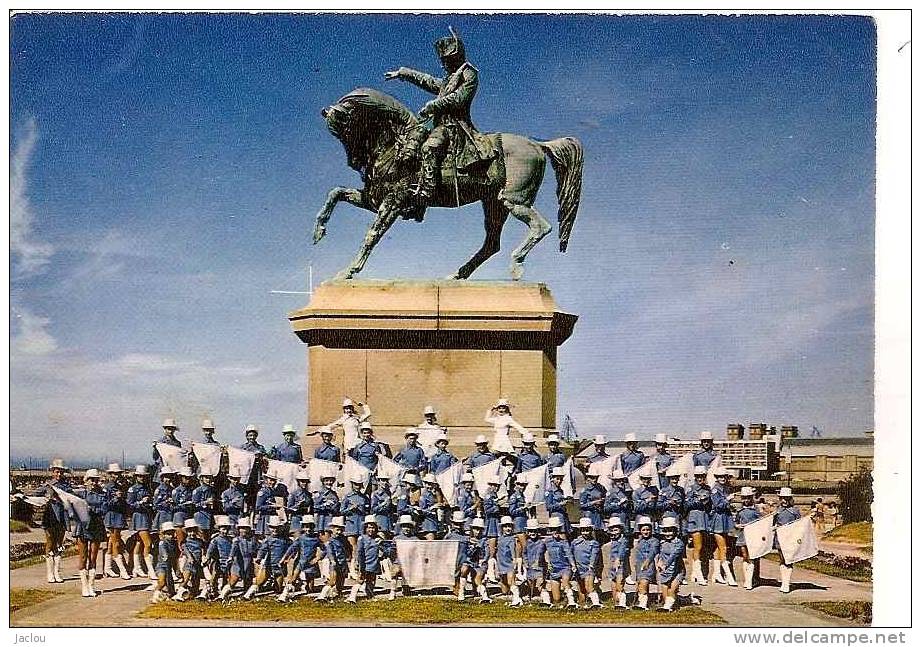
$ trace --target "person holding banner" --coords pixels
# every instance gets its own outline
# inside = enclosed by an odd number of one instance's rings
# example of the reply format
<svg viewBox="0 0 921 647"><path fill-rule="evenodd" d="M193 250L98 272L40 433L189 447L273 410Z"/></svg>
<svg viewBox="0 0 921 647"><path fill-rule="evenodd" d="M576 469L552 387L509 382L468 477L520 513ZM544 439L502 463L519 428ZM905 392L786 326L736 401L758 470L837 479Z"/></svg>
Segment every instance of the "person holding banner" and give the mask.
<svg viewBox="0 0 921 647"><path fill-rule="evenodd" d="M286 503L286 510L290 524L301 520L303 516L313 513L313 494L309 489L310 476L308 470L304 468L299 468L296 474L295 478L297 486L289 492Z"/></svg>
<svg viewBox="0 0 921 647"><path fill-rule="evenodd" d="M548 566L547 575L553 604L561 603L561 592L564 591L567 599L567 607L578 607L570 584L572 576L576 571L576 565L571 547L562 521L557 517L551 517L548 524L550 535L545 541L546 556L545 558Z"/></svg>
<svg viewBox="0 0 921 647"><path fill-rule="evenodd" d="M545 464L546 460L536 450L536 441L533 435L529 432L522 433L522 449L517 453L516 472L522 472L537 468Z"/></svg>
<svg viewBox="0 0 921 647"><path fill-rule="evenodd" d="M560 523L563 535L568 536L571 531L570 523L567 512L567 505L571 498L564 493L562 487L562 483L565 476L565 468L553 468L550 477L550 484L544 494L544 501L546 509L551 519L557 519Z"/></svg>
<svg viewBox="0 0 921 647"><path fill-rule="evenodd" d="M637 540L634 551L636 566L637 596L634 608L646 611L648 607L649 584L655 581L656 573L656 560L660 550L660 541L653 534L653 520L647 516L638 516L636 522L640 535Z"/></svg>
<svg viewBox="0 0 921 647"><path fill-rule="evenodd" d="M732 563L728 559L728 538L735 529L730 502L729 472L724 468L719 466L714 472L716 483L711 489L711 512L709 520L709 529L715 541L715 553L710 565L710 569L713 574L714 582L731 586L737 586L732 569Z"/></svg>
<svg viewBox="0 0 921 647"><path fill-rule="evenodd" d="M658 474L658 478L659 482L657 486L660 490L667 486L669 481L666 473L668 469L675 461L675 457L667 451L668 446L666 433L657 433L654 438L656 453L654 457Z"/></svg>
<svg viewBox="0 0 921 647"><path fill-rule="evenodd" d="M624 522L618 515L614 515L607 521L611 539L609 548L610 566L610 575L612 582L612 596L616 608L627 609L626 594L624 586L631 560L632 539L624 531Z"/></svg>
<svg viewBox="0 0 921 647"><path fill-rule="evenodd" d="M245 508L245 493L240 484L241 478L239 473L232 470L228 472L227 478L229 483L227 488L221 494L221 506L224 514L228 516L232 526L235 527L240 517L243 516Z"/></svg>
<svg viewBox="0 0 921 647"><path fill-rule="evenodd" d="M598 594L595 588L595 580L598 568L600 553L600 543L594 538L595 522L590 518L584 517L579 520L579 536L574 539L571 545L579 586L579 601L585 609L602 607Z"/></svg>
<svg viewBox="0 0 921 647"><path fill-rule="evenodd" d="M594 453L588 458L589 464L605 461L611 457L606 453L607 438L603 435L594 435L593 446Z"/></svg>
<svg viewBox="0 0 921 647"><path fill-rule="evenodd" d="M162 425L164 434L159 440L153 442L152 458L158 469L164 465L164 461L156 447L157 443L161 443L177 447L181 447L181 442L175 436L178 426L173 418L166 418Z"/></svg>
<svg viewBox="0 0 921 647"><path fill-rule="evenodd" d="M255 558L260 542L252 535L252 527L249 519L244 517L238 520L236 525L238 534L233 540L230 561L230 575L228 581L221 590L220 597L222 601L228 598L233 588L238 582L242 583L244 590L248 590L255 578Z"/></svg>
<svg viewBox="0 0 921 647"><path fill-rule="evenodd" d="M421 517L421 526L420 530L425 540L433 540L442 532L441 519L445 505L444 498L439 488L437 480L433 474L427 474L422 478L423 488L418 501L418 511Z"/></svg>
<svg viewBox="0 0 921 647"><path fill-rule="evenodd" d="M694 466L702 466L709 469L711 463L715 460L718 454L713 448L714 445L712 432L707 431L700 432L700 443L701 449L693 454L693 460Z"/></svg>
<svg viewBox="0 0 921 647"><path fill-rule="evenodd" d="M147 483L148 473L147 465L137 465L134 474L135 483L128 490L125 501L132 512L132 527L137 537L134 548L134 574L141 577L145 577L142 564L147 566L147 576L152 580L156 579L152 551L152 543L150 533L152 526L153 508L150 490Z"/></svg>
<svg viewBox="0 0 921 647"><path fill-rule="evenodd" d="M209 419L204 419L201 424L202 440L195 443L193 443L193 450L190 454L189 459L189 466L194 470L199 470L200 466L198 459L194 451L194 445L198 444L203 445L216 446L220 446L220 443L214 439L215 427L214 423Z"/></svg>
<svg viewBox="0 0 921 647"><path fill-rule="evenodd" d="M363 584L365 588L365 594L369 600L373 599L377 578L382 572L382 561L389 556L387 543L379 534L375 515L368 514L364 519L364 532L357 541L354 560L357 564L358 576L358 582L352 586L347 602L354 604L357 602L357 595Z"/></svg>
<svg viewBox="0 0 921 647"><path fill-rule="evenodd" d="M775 527L786 525L794 522L798 520L802 517L800 510L794 505L792 490L787 487L782 487L779 492L779 505L776 510L774 519ZM780 567L781 583L779 589L781 593L789 593L791 589L791 584L793 569L792 565L788 565L785 560L783 553L780 549L779 539L775 536L775 546L778 550L780 561Z"/></svg>
<svg viewBox="0 0 921 647"><path fill-rule="evenodd" d="M499 458L488 449L488 442L485 436L481 434L476 437L474 442L475 450L465 461L469 470L489 463Z"/></svg>
<svg viewBox="0 0 921 647"><path fill-rule="evenodd" d="M104 489L108 506L104 518L104 523L107 533L107 548L104 560L104 572L107 577L120 577L125 580L130 580L131 576L128 572L123 553L124 545L121 536L121 531L127 527L127 518L128 510L125 501L125 493L128 487L123 477L123 470L117 462L108 465L106 472L107 480ZM119 569L119 573L114 572L113 565Z"/></svg>
<svg viewBox="0 0 921 647"><path fill-rule="evenodd" d="M94 597L98 595L94 587L96 572L96 566L100 543L105 539L105 528L103 519L107 509L107 502L104 489L100 485L101 475L97 469L88 469L84 476L84 490L83 495L88 511L88 519L83 520L78 517L75 521L74 535L78 551L78 567L81 583L82 597Z"/></svg>
<svg viewBox="0 0 921 647"><path fill-rule="evenodd" d="M743 486L740 493L743 506L736 512L734 521L737 528L758 520L761 516L754 502L755 490L748 486ZM750 558L750 554L747 545L744 531L737 533L736 546L740 551L742 560L744 580L744 588L752 591L756 566L756 562Z"/></svg>
<svg viewBox="0 0 921 647"><path fill-rule="evenodd" d="M300 518L301 530L300 536L291 544L283 557L282 561L291 564L285 587L277 599L281 602L287 602L301 576L305 577L306 593L313 592L315 579L320 576L319 563L325 556L324 546L316 532L315 517L311 514L305 514Z"/></svg>
<svg viewBox="0 0 921 647"><path fill-rule="evenodd" d="M341 463L342 461L342 456L340 448L333 444L333 431L328 427L321 427L319 431L321 443L314 451L314 458L327 461Z"/></svg>
<svg viewBox="0 0 921 647"><path fill-rule="evenodd" d="M293 425L285 424L282 431L283 441L281 444L272 447L268 455L269 458L286 462L300 464L304 462L302 450L301 446L295 442L295 438L296 432Z"/></svg>
<svg viewBox="0 0 921 647"><path fill-rule="evenodd" d="M686 520L686 529L692 540L691 553L690 557L692 564L692 578L695 583L705 587L709 583L703 575L701 563L701 557L704 546L705 533L709 531L709 514L712 504L711 491L707 481L707 468L701 464L694 467L694 483L689 486L686 494L685 505L687 513Z"/></svg>
<svg viewBox="0 0 921 647"><path fill-rule="evenodd" d="M547 438L548 454L546 462L551 470L558 467L562 467L565 463L567 459L565 454L560 447L560 440L558 434L550 434Z"/></svg>
<svg viewBox="0 0 921 647"><path fill-rule="evenodd" d="M407 470L420 474L425 471L427 463L425 453L423 449L418 443L419 431L415 428L407 428L404 433L405 445L392 459Z"/></svg>
<svg viewBox="0 0 921 647"><path fill-rule="evenodd" d="M638 449L638 443L635 433L627 433L624 438L625 447L625 451L619 455L620 468L624 475L629 477L631 473L643 465L646 461L647 457L643 452Z"/></svg>
<svg viewBox="0 0 921 647"><path fill-rule="evenodd" d="M255 455L250 472L246 481L245 496L247 504L251 509L254 504L256 496L261 485L261 478L265 468L265 458L268 454L268 450L258 442L259 429L254 424L248 424L244 431L246 442L239 446L239 449ZM247 475L241 473L241 479Z"/></svg>
<svg viewBox="0 0 921 647"><path fill-rule="evenodd" d="M678 590L684 578L684 561L686 549L684 541L678 536L679 523L674 517L667 517L660 522L660 531L663 537L659 543L659 551L655 561L661 598L663 602L658 611L671 612L678 598Z"/></svg>
<svg viewBox="0 0 921 647"><path fill-rule="evenodd" d="M434 451L428 459L428 471L437 476L458 462L458 458L448 451L447 448L449 441L447 435L441 430L434 438Z"/></svg>

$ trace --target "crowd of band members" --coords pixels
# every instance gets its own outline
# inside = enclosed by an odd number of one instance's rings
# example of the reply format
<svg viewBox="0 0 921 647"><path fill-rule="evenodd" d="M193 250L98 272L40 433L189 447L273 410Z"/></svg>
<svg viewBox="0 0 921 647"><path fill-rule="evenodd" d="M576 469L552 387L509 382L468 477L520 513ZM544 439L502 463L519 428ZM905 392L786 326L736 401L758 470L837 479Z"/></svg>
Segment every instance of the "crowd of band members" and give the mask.
<svg viewBox="0 0 921 647"><path fill-rule="evenodd" d="M361 590L373 595L375 578L385 577L394 598L400 573L395 541L451 539L461 541L454 592L462 600L469 583L483 603L491 601L485 584L496 581L513 606L524 604L524 597L546 604L601 606L598 584L609 576L614 606L627 607L627 585L635 586L634 607L648 609L650 584L659 585L659 610L674 609L680 583L736 585L733 563L734 552L741 557L744 589L753 589L757 560L749 560L740 526L774 512L777 526L794 521L801 515L788 488L781 489L777 510L767 510L752 488L743 487L736 502L727 470L715 469L716 485L707 485L708 469L717 456L710 433L701 433L700 449L693 454L694 482L684 490L665 436L656 436L656 453L650 458L640 451L634 434L627 434L612 474L602 475L592 466L609 460L606 437L598 436L585 466L585 486L571 497L564 494L566 456L555 433L547 437L548 455L537 452L535 438L512 418L509 402L502 399L484 417L496 429L491 443L483 434L475 439L476 450L463 460L450 453L447 431L438 424L436 410L426 406L421 424L405 431L405 445L391 458L406 470L394 490L388 477L373 478L371 485L356 477L340 500L335 477L324 477L319 488L311 491L305 458L293 427L285 425L282 442L268 450L258 442L259 429L249 425L241 448L258 455L247 485L224 464L218 475L197 474L194 454L178 473L164 464L156 449L157 442L181 447L174 419L163 421L163 436L152 444L156 483L147 464L128 472L113 463L105 471L87 470L82 488L73 487L59 458L51 464L52 480L38 492L50 498L43 514L48 582L61 581L60 564L64 535L72 521L52 486L85 498L91 521L74 527L83 597L95 597L97 555L103 549L105 577L149 577L155 601L169 596L182 601L193 593L203 599L227 599L239 585L245 599L270 586L283 602L302 591L312 592L322 570L323 587L316 600L336 600L350 575L356 581L347 599L354 602ZM389 446L375 441L368 405L344 400L342 417L322 428L314 458L341 463L344 452L374 474L380 455L391 457ZM547 464L550 482L543 495L548 521L542 525L525 497L526 480L519 474ZM446 501L434 476L461 461L467 466L453 501ZM499 459L507 467L508 479L492 478L484 492L477 491L471 469ZM265 470L265 457L301 465L292 491ZM643 476L639 488L632 489L627 478L649 460L655 461L657 477ZM212 421L203 421L201 443L218 445ZM781 563L781 591L789 593L792 568ZM603 574L601 550L608 543L610 570ZM521 435L521 449L513 448L508 435L513 428ZM335 427L343 429L343 447L333 443ZM600 476L612 477L609 489L599 484ZM705 575L702 558L711 556ZM569 515L578 507L576 523ZM503 485L508 497L498 498Z"/></svg>

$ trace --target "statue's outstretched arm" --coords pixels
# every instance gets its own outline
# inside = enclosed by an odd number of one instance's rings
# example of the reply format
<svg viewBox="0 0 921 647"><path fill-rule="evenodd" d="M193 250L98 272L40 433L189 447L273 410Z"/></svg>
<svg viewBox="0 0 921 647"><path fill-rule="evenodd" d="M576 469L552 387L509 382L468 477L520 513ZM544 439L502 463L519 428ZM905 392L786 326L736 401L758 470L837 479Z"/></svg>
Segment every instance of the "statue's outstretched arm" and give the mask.
<svg viewBox="0 0 921 647"><path fill-rule="evenodd" d="M430 93L437 95L441 88L442 84L441 80L429 74L409 68L404 67L400 67L397 71L385 73L385 78L390 79L399 79L409 82Z"/></svg>
<svg viewBox="0 0 921 647"><path fill-rule="evenodd" d="M448 108L453 108L459 106L468 105L472 102L478 87L478 75L474 70L468 69L464 74L463 80L457 89L443 96L430 101L423 109L422 113L429 115L434 115L443 111Z"/></svg>

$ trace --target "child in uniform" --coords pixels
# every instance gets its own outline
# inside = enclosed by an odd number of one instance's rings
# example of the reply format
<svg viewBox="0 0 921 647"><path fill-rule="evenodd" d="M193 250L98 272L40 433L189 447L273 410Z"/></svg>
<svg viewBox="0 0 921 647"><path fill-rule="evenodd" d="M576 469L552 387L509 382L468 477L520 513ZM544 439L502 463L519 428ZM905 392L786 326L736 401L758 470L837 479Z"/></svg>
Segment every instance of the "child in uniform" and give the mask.
<svg viewBox="0 0 921 647"><path fill-rule="evenodd" d="M615 515L608 520L608 526L611 537L610 544L610 574L612 582L612 595L616 608L627 609L627 598L624 585L630 563L632 540L624 531L624 524L619 516Z"/></svg>
<svg viewBox="0 0 921 647"><path fill-rule="evenodd" d="M640 535L636 543L635 551L637 571L636 575L637 585L637 598L634 608L648 611L648 595L650 583L655 581L656 570L655 561L659 553L659 540L652 535L653 525L652 519L646 516L637 517L637 525Z"/></svg>
<svg viewBox="0 0 921 647"><path fill-rule="evenodd" d="M585 609L589 608L589 601L593 609L602 607L594 585L600 554L600 545L594 537L595 523L591 518L583 517L579 523L580 536L574 539L571 545L572 552L579 584L580 601Z"/></svg>
<svg viewBox="0 0 921 647"><path fill-rule="evenodd" d="M522 565L521 553L518 540L514 533L514 522L510 516L503 516L500 522L501 534L497 540L496 558L497 564L497 571L502 592L507 594L511 591L511 599L507 606L516 607L523 606L518 585L516 583L516 572Z"/></svg>

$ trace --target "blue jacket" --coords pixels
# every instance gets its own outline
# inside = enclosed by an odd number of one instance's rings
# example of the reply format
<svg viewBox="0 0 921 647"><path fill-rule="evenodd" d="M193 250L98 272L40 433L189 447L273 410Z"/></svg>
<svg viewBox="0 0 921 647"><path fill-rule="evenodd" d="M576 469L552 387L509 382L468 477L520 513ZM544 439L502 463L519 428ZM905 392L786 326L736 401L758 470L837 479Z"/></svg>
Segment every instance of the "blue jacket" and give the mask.
<svg viewBox="0 0 921 647"><path fill-rule="evenodd" d="M317 448L314 452L314 457L318 459L334 462L342 462L341 451L337 446L324 443Z"/></svg>
<svg viewBox="0 0 921 647"><path fill-rule="evenodd" d="M669 583L681 574L685 573L684 560L686 550L684 541L678 536L671 540L661 540L659 546L659 554L658 559L659 563L660 583Z"/></svg>
<svg viewBox="0 0 921 647"><path fill-rule="evenodd" d="M548 453L546 460L549 469L563 466L567 460L567 456L561 451L556 452L552 452Z"/></svg>
<svg viewBox="0 0 921 647"><path fill-rule="evenodd" d="M607 493L604 487L596 483L595 485L587 484L580 493L579 498L579 504L580 510L583 516L591 519L594 529L600 529L603 527L602 514L603 514L604 502Z"/></svg>
<svg viewBox="0 0 921 647"><path fill-rule="evenodd" d="M714 461L718 453L714 450L699 450L693 454L693 460L694 466L701 466L709 468L711 463Z"/></svg>
<svg viewBox="0 0 921 647"><path fill-rule="evenodd" d="M314 568L320 560L324 557L326 553L322 542L317 535L310 535L306 533L302 533L289 547L286 552L284 558L296 558L297 562L297 568L302 571L308 570Z"/></svg>
<svg viewBox="0 0 921 647"><path fill-rule="evenodd" d="M563 528L566 533L570 533L571 527L566 508L566 504L568 499L563 492L562 488L558 488L551 484L551 485L545 492L544 500L546 509L550 517L560 518L563 522Z"/></svg>
<svg viewBox="0 0 921 647"><path fill-rule="evenodd" d="M527 573L528 579L535 579L543 574L546 567L546 544L544 538L531 539L530 537L526 539L524 550L523 559Z"/></svg>
<svg viewBox="0 0 921 647"><path fill-rule="evenodd" d="M233 538L216 534L210 541L206 554L206 561L216 564L222 571L226 571L229 567L233 542Z"/></svg>
<svg viewBox="0 0 921 647"><path fill-rule="evenodd" d="M231 485L222 492L221 497L222 507L226 515L230 517L233 522L236 522L243 513L245 500L244 492L238 487Z"/></svg>
<svg viewBox="0 0 921 647"><path fill-rule="evenodd" d="M610 565L610 570L612 578L625 574L630 562L630 556L632 545L632 539L623 533L617 540L612 538L609 549Z"/></svg>
<svg viewBox="0 0 921 647"><path fill-rule="evenodd" d="M387 542L379 535L372 539L368 534L363 534L358 539L356 547L356 561L360 573L365 574L380 574L382 571L381 564L381 560L388 557Z"/></svg>
<svg viewBox="0 0 921 647"><path fill-rule="evenodd" d="M622 473L628 475L640 467L646 462L647 458L645 454L638 450L633 451L624 451L619 456Z"/></svg>
<svg viewBox="0 0 921 647"><path fill-rule="evenodd" d="M290 516L299 518L307 514L312 514L313 510L313 493L305 488L297 487L289 493L286 504L286 510Z"/></svg>
<svg viewBox="0 0 921 647"><path fill-rule="evenodd" d="M323 531L327 529L329 523L334 516L338 515L340 507L340 501L338 495L335 490L324 488L314 494L314 509L316 517L318 531Z"/></svg>
<svg viewBox="0 0 921 647"><path fill-rule="evenodd" d="M211 485L200 485L192 492L192 499L195 506L194 518L202 529L209 530L212 528L213 524L215 504L214 497L214 491Z"/></svg>
<svg viewBox="0 0 921 647"><path fill-rule="evenodd" d="M658 510L658 505L657 501L658 495L658 489L651 485L647 487L641 487L633 491L632 499L634 512L638 515L656 516Z"/></svg>
<svg viewBox="0 0 921 647"><path fill-rule="evenodd" d="M636 567L637 567L637 579L646 579L651 581L654 577L655 569L655 565L654 561L659 552L659 541L655 536L651 536L645 539L641 537L637 539L634 551ZM646 563L645 567L642 565Z"/></svg>
<svg viewBox="0 0 921 647"><path fill-rule="evenodd" d="M361 440L356 446L349 451L349 455L366 468L373 472L377 469L378 455L382 453L381 447L379 443L375 441L369 441Z"/></svg>
<svg viewBox="0 0 921 647"><path fill-rule="evenodd" d="M576 566L571 546L569 542L565 540L559 540L554 537L545 538L546 558L547 562L551 571L558 571L566 569L571 569L575 572Z"/></svg>
<svg viewBox="0 0 921 647"><path fill-rule="evenodd" d="M349 536L357 536L362 534L362 529L364 518L369 513L370 507L370 502L367 496L360 492L353 492L343 497L340 507L340 514L345 517L345 534Z"/></svg>
<svg viewBox="0 0 921 647"><path fill-rule="evenodd" d="M439 449L428 459L428 467L430 472L436 475L446 470L458 461L458 460L452 453Z"/></svg>
<svg viewBox="0 0 921 647"><path fill-rule="evenodd" d="M274 446L269 453L269 457L276 460L292 463L299 463L303 462L303 455L301 446L296 443L284 443Z"/></svg>
<svg viewBox="0 0 921 647"><path fill-rule="evenodd" d="M488 451L484 452L476 451L468 457L466 462L469 467L472 468L481 466L493 461L497 458L494 454Z"/></svg>
<svg viewBox="0 0 921 647"><path fill-rule="evenodd" d="M347 567L349 559L349 547L343 535L331 538L326 544L326 552L332 566L341 569Z"/></svg>
<svg viewBox="0 0 921 647"><path fill-rule="evenodd" d="M662 518L669 517L681 519L684 513L685 499L685 491L679 486L673 486L668 484L659 491L659 495L657 507Z"/></svg>
<svg viewBox="0 0 921 647"><path fill-rule="evenodd" d="M194 514L194 505L192 499L192 490L184 485L180 484L172 490L173 523L178 525L184 522L187 518L191 518Z"/></svg>
<svg viewBox="0 0 921 647"><path fill-rule="evenodd" d="M593 539L587 539L580 536L574 539L571 544L571 548L578 572L580 576L584 577L594 572L598 565L598 561L600 554L600 546L597 540Z"/></svg>
<svg viewBox="0 0 921 647"><path fill-rule="evenodd" d="M242 575L252 574L253 570L253 563L258 547L258 541L252 536L245 538L239 536L233 539L231 550L231 562L239 571Z"/></svg>
<svg viewBox="0 0 921 647"><path fill-rule="evenodd" d="M532 449L528 450L523 449L519 451L517 458L517 471L522 472L537 468L546 463L545 459L536 451Z"/></svg>
<svg viewBox="0 0 921 647"><path fill-rule="evenodd" d="M654 456L658 473L659 485L660 490L668 485L668 479L665 475L665 471L674 463L675 457L666 451L665 453L660 453L657 451Z"/></svg>
<svg viewBox="0 0 921 647"><path fill-rule="evenodd" d="M406 446L394 456L394 461L404 467L418 472L424 470L426 463L426 459L424 451L422 447L416 445L414 446Z"/></svg>
<svg viewBox="0 0 921 647"><path fill-rule="evenodd" d="M203 540L199 537L195 537L187 536L182 545L182 554L185 559L183 570L193 572L201 569L205 551L205 546Z"/></svg>
<svg viewBox="0 0 921 647"><path fill-rule="evenodd" d="M267 569L273 569L277 568L291 543L290 539L283 537L274 537L270 536L265 538L259 547L256 558Z"/></svg>

